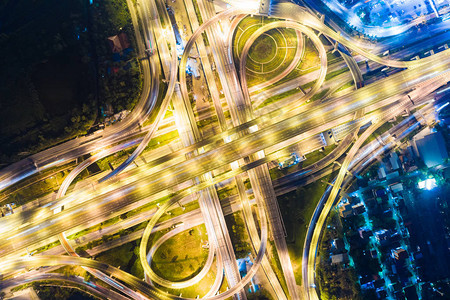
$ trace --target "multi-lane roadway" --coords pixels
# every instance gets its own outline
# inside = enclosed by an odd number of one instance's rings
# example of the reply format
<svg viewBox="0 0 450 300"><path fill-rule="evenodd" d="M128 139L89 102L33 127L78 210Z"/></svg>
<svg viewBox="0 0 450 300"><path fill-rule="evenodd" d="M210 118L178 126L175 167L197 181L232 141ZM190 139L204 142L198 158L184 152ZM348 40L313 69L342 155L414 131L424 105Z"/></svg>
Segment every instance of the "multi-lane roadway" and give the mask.
<svg viewBox="0 0 450 300"><path fill-rule="evenodd" d="M147 276L164 287L175 284L155 276L149 264L154 248L147 249L149 236L158 220L171 205L191 194L200 193L200 206L212 247L205 270L193 279L177 285L181 287L197 282L210 266L213 258L220 259L224 269L229 288L227 292L215 296L221 275L207 295L220 300L232 295L245 300L244 288L261 265L275 294L280 299L288 298L300 299L300 291L296 283L285 241L283 227L267 165L278 151L353 119L355 115L372 113L366 120L382 120L398 114L411 104L405 100L405 94L425 96L446 83L449 75L450 58L447 50L422 60L407 62L380 57L347 40L306 11L290 4L280 5L273 10L273 15L290 21L273 22L260 28L249 38L242 53L239 73L234 65L229 39L239 22L229 21L234 16L238 21L244 14L256 14L254 10L240 6L216 14L214 5L207 1L198 1L199 15L204 21L201 25L194 9L194 2L187 0L186 5L193 33L181 56L179 68L173 35L167 40L165 32L173 30L168 15L163 1L146 0L137 2L143 36L140 31L133 4L129 2L138 41L139 53L145 53L145 41L151 41L158 52L142 62L145 77L141 101L128 118L96 135L71 141L36 155L2 170L0 181L0 191L43 169L58 165L95 150L105 149L76 168L64 182L55 200L48 205L13 215L0 220L0 255L11 259L1 264L3 273L31 265L79 264L93 270L93 274L133 298L141 296L167 298L157 289L139 281L132 276L108 266L76 257L38 257L27 260L17 258L27 247L52 242L59 233L68 253L75 254L62 233L94 225L147 203L166 197L171 197L152 217L144 233L139 256ZM281 27L296 28L299 39L308 35L315 45L322 63L316 82L312 89L282 107L262 109L255 114L246 81L245 62L252 43L265 31ZM305 102L320 89L324 82L328 66L325 48L317 37L318 32L377 63L405 70L344 95L310 103ZM240 277L215 185L233 177L238 187L247 228L256 256L253 266L244 278ZM206 75L221 132L211 137L202 139L187 93L185 70L187 59L195 42ZM174 117L183 145L181 149L150 161L141 167L128 170L123 176L119 174L139 155L153 137L171 100L175 108ZM64 197L68 186L85 167L100 158L138 143L138 148L128 160L105 178L119 178L114 183L104 180L97 184L95 191L77 190ZM283 290L266 256L268 229L274 240L287 288ZM232 127L227 123L209 59L213 57L230 114ZM253 215L243 183L243 177L247 171L258 208L259 225ZM156 117L145 136L127 144L120 142L139 133L139 127L151 112ZM347 168L370 129L353 146L344 162L336 186L340 186ZM169 81L168 93L159 95L159 73ZM325 213L319 220L311 244L316 245ZM351 66L353 78L360 73L354 60L346 60ZM337 157L331 156L313 168L318 171ZM310 272L306 275L308 296L314 279ZM300 59L303 42L298 42L299 48L295 60ZM201 38L204 31L211 45L207 46ZM129 287L107 277L111 273ZM329 198L334 199L339 190L334 188ZM159 110L155 110L157 99L162 99ZM308 271L315 260L308 258ZM324 211L329 210L333 201L329 200ZM63 206L64 210L55 214L54 209ZM346 150L345 143L338 152Z"/></svg>

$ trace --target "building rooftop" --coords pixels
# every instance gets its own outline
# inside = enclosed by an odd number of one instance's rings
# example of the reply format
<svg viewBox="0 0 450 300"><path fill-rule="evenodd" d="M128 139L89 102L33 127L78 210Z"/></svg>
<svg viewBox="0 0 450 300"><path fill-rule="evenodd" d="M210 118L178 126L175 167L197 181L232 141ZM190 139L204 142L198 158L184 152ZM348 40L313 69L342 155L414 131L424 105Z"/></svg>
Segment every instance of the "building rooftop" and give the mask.
<svg viewBox="0 0 450 300"><path fill-rule="evenodd" d="M109 37L108 36L108 41L111 48L111 51L114 53L118 53L125 49L129 48L130 47L130 43L126 34L122 32L117 35Z"/></svg>
<svg viewBox="0 0 450 300"><path fill-rule="evenodd" d="M352 206L354 216L355 215L359 215L365 212L366 210L366 209L363 203L359 203L357 204Z"/></svg>
<svg viewBox="0 0 450 300"><path fill-rule="evenodd" d="M342 218L346 218L352 215L353 215L353 209L351 204L349 203L347 203L340 206L339 211L339 213Z"/></svg>
<svg viewBox="0 0 450 300"><path fill-rule="evenodd" d="M400 247L391 250L391 254L394 259L399 260L403 260L407 258L408 258L408 254L406 250Z"/></svg>
<svg viewBox="0 0 450 300"><path fill-rule="evenodd" d="M347 263L349 260L348 254L346 253L342 253L344 254L340 254L332 255L331 257L332 261L332 265L333 264Z"/></svg>
<svg viewBox="0 0 450 300"><path fill-rule="evenodd" d="M392 192L397 193L403 191L403 187L402 183L398 183L391 185L390 188Z"/></svg>
<svg viewBox="0 0 450 300"><path fill-rule="evenodd" d="M399 169L400 165L399 164L399 158L397 154L397 153L394 152L390 154L390 158L389 159L391 166L392 170L396 170Z"/></svg>
<svg viewBox="0 0 450 300"><path fill-rule="evenodd" d="M345 249L345 245L343 240L341 239L333 239L332 244L333 249L337 251L339 251Z"/></svg>
<svg viewBox="0 0 450 300"><path fill-rule="evenodd" d="M423 160L427 167L433 167L442 163L446 159L448 158L448 153L445 144L445 140L440 132L434 132L424 136L424 137L414 140L415 145L416 153Z"/></svg>

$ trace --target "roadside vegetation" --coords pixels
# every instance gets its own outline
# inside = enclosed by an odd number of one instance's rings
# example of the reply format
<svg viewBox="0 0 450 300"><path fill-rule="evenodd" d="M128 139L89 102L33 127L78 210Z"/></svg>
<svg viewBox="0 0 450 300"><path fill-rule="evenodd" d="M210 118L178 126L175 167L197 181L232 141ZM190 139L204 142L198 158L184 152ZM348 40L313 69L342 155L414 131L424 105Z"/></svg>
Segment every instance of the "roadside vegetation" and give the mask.
<svg viewBox="0 0 450 300"><path fill-rule="evenodd" d="M37 175L28 178L2 191L2 194L0 198L0 203L15 203L17 207L37 199L57 190L67 174L74 168L74 164L71 163L66 165L49 170L44 171Z"/></svg>
<svg viewBox="0 0 450 300"><path fill-rule="evenodd" d="M134 241L115 248L111 249L100 254L96 258L96 260L109 264L116 267L120 267L124 271L129 273L139 278L144 278L144 272L141 264L139 258L139 250L140 240Z"/></svg>
<svg viewBox="0 0 450 300"><path fill-rule="evenodd" d="M89 293L84 287L71 285L69 286L61 286L61 282L57 281L46 280L44 281L37 281L15 287L10 291L14 292L26 289L32 287L39 296L39 299L83 299L90 300L99 299Z"/></svg>
<svg viewBox="0 0 450 300"><path fill-rule="evenodd" d="M297 284L302 285L301 277L302 271L301 269L304 241L309 223L316 206L324 192L327 186L327 182L330 182L336 174L336 172L334 172L313 183L297 188L297 190L277 197L284 223L286 227L287 235L286 239L291 260Z"/></svg>
<svg viewBox="0 0 450 300"><path fill-rule="evenodd" d="M237 259L246 258L252 249L249 242L249 237L247 231L241 212L237 212L230 215L225 216L225 218L232 243L235 253Z"/></svg>
<svg viewBox="0 0 450 300"><path fill-rule="evenodd" d="M321 299L344 299L361 300L359 281L355 269L351 267L344 267L340 265L332 265L330 259L331 243L333 239L342 238L343 234L342 224L339 219L339 216L336 210L332 210L327 220L323 235L320 242L318 251L317 280Z"/></svg>

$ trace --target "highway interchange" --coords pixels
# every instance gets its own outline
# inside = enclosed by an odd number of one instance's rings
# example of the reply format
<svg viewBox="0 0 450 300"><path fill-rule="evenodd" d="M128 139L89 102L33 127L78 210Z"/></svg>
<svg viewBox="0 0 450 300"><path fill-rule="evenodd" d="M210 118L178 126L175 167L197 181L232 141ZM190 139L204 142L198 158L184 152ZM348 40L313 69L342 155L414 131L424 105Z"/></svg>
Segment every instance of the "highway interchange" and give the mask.
<svg viewBox="0 0 450 300"><path fill-rule="evenodd" d="M179 60L176 51L174 34L163 34L173 30L169 20L164 1L143 0L136 7L130 0L129 4L141 57L147 56L149 42L154 48L150 56L141 60L144 82L140 102L126 119L93 136L81 137L34 155L27 159L0 170L0 191L5 189L39 172L70 161L87 153L98 152L78 166L66 177L54 199L45 206L17 213L0 220L0 255L5 258L0 264L3 276L32 267L63 265L78 265L128 297L135 299L186 299L177 295L167 295L160 287L183 288L199 282L216 260L217 277L207 296L212 299L246 299L244 288L261 267L277 299L318 299L314 281L315 255L324 221L348 175L347 168L369 158L358 156L360 146L372 132L389 119L424 103L431 103L433 93L446 84L449 77L450 56L448 49L421 60L405 61L375 55L350 39L346 39L307 10L291 3L275 4L271 9L271 16L281 19L261 27L245 43L239 65L235 66L232 55L232 36L239 22L245 15L259 15L257 2L247 1L245 6L233 1L231 7L217 14L213 2L196 1L203 23L199 24L192 0L185 1L193 33L190 37ZM302 272L302 287L296 280L287 249L283 225L276 198L276 187L270 178L268 164L277 157L277 152L299 142L313 140L323 132L352 120L366 115L365 122L373 122L361 135L353 140L357 127L340 145L342 153L350 147L333 185L323 197L323 206L309 226L310 238L306 240ZM247 86L246 61L252 44L261 34L275 28L293 28L299 37L307 36L313 43L320 59L320 68L309 91L280 107L267 106L257 111ZM155 209L142 235L139 256L148 281L143 281L121 270L94 260L80 257L66 237L67 232L74 233L164 197L170 199ZM204 267L194 278L181 282L171 282L156 275L150 266L151 256L162 242L190 227L178 227L150 246L149 239L160 218L172 207L187 198L199 199L200 208L191 225L205 224L209 238L209 255ZM318 37L319 33L373 62L402 70L344 95L332 95L324 101L309 101L324 85L329 66L325 47ZM225 220L223 206L219 199L215 185L230 179L235 181L239 191L238 209L242 211L255 255L251 269L241 278ZM221 131L207 138L202 138L188 95L186 80L186 63L194 45L201 61ZM139 167L127 169L156 134L170 103L174 106L174 121L181 140L181 147L169 153L164 153ZM136 146L129 158L113 171L97 180L94 190L75 190L66 195L69 186L86 167L109 155ZM64 255L21 257L29 247L47 244L59 239L69 256ZM277 278L268 259L268 247L274 247L280 261L284 279ZM335 153L307 170L318 175L338 157ZM222 105L222 101L208 57L208 50L216 66L226 105ZM256 199L250 203L243 182L248 176ZM354 79L362 77L354 58L347 60ZM168 84L165 94L159 96L161 75ZM228 290L218 294L222 280L227 280ZM258 87L263 88L283 78L283 74ZM119 298L124 295L103 292L104 297ZM140 127L149 116L153 116L153 124ZM224 106L230 113L231 122L226 121ZM35 280L49 279L38 272ZM204 44L203 32L210 42L209 48ZM253 215L252 206L257 206L257 218ZM300 56L302 43L298 43ZM274 243L269 245L269 236Z"/></svg>

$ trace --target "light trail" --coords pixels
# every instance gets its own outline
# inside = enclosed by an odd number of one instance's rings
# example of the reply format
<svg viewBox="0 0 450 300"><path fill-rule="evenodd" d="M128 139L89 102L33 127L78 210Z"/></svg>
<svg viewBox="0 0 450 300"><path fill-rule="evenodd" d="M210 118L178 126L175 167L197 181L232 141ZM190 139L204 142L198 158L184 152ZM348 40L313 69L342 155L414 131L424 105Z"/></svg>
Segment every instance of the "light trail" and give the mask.
<svg viewBox="0 0 450 300"><path fill-rule="evenodd" d="M260 118L249 121L250 113L238 110L237 115L232 117L234 124L241 123L237 127L216 136L216 140L225 136L229 136L232 132L241 134L250 128L261 128L244 137L239 137L229 142L226 146L205 152L200 151L198 156L179 166L172 167L173 173L160 169L160 173L150 175L144 179L150 184L160 183L165 186L174 185L173 178L178 174L187 179L197 176L202 176L217 166L212 166L211 162L219 162L223 166L239 160L244 157L253 156L258 158L251 167L245 166L217 178L207 178L215 181L236 176L246 168L250 170L270 157L258 156L254 153L262 153L269 145L278 144L300 135L304 135L305 131L297 128L301 125L312 130L320 128L326 125L325 117L336 120L340 117L365 107L372 110L384 104L380 104L394 94L411 87L412 82L423 84L447 75L448 63L448 51L444 51L441 55L427 59L410 62L401 62L377 57L355 46L341 38L322 24L318 25L316 20L309 16L301 20L304 25L291 22L280 22L276 25L290 26L315 35L306 25L336 39L344 45L378 62L391 66L415 68L419 65L423 68L401 72L401 76L393 76L394 80L380 82L381 91L374 95L376 87L370 87L359 92L355 92L356 96L341 103L309 106L312 110L305 114L300 114L296 111L285 108ZM140 257L147 274L151 274L151 270L146 259L146 251L149 234L159 218L169 206L179 200L181 196L189 194L194 190L200 191L211 186L213 182L201 182L193 189L185 189L178 193L154 215L145 231L140 250ZM255 263L249 273L238 284L222 294L212 297L212 299L223 299L239 291L250 281L263 260L267 239L267 223L263 205L257 205L262 219L261 224L263 229L260 245ZM131 186L126 186L115 192L109 193L96 203L104 207L109 206L114 199L118 200L135 191ZM41 262L42 263L71 264L76 262L86 266L92 265L96 270L105 270L103 266L90 262L83 261L77 258L73 260L54 257L49 259L54 261L31 260L30 264ZM129 159L115 174L124 169L140 152L151 139L159 121L165 111L164 106L158 113L157 121L149 131L133 157ZM190 47L200 33L220 19L243 13L243 11L231 9L210 19L199 27L195 37L192 41ZM135 282L122 273L118 273L117 278L136 287L150 295L159 297L162 295L157 291ZM7 236L11 233L5 233L7 241L38 229L40 225L34 225L34 221L24 226L25 230L14 236ZM323 82L326 72L326 54L321 53L320 58L325 61L325 71L320 73L320 84L314 87L308 96L312 96L318 89ZM184 88L186 79L184 70L181 66L180 73L181 91L184 99L187 99ZM61 216L82 215L84 208L75 208L69 211L61 212ZM121 289L125 288L121 285L108 278L102 279ZM61 157L56 160L49 162L44 166L51 166L64 161ZM244 100L250 103L248 92L245 84L243 90L246 96ZM172 92L166 95L163 101L166 108ZM162 53L164 65L169 61L167 53ZM256 38L256 35L249 40L248 49ZM186 65L184 53L180 65ZM172 69L177 55L172 55ZM62 234L64 247L69 245ZM357 146L350 151L352 157L356 151ZM170 80L169 87L175 85L175 80ZM333 188L330 198L337 195ZM176 72L170 72L170 78L174 78ZM158 41L158 44L167 46L164 41ZM151 85L148 90L154 90L156 85ZM197 163L199 167L192 169L192 165ZM16 266L22 266L23 262L18 261ZM244 55L241 61L245 61L247 55ZM4 263L2 266L14 268ZM343 184L340 178L337 185ZM191 147L197 148L199 144L195 144ZM184 299L184 298L172 296L176 299ZM245 79L245 72L240 76ZM389 112L394 115L399 111ZM69 248L68 253L75 252ZM150 65L154 64L153 60L150 60ZM395 83L389 86L387 82ZM64 186L61 191L68 189ZM324 120L318 122L319 117ZM200 161L206 158L207 162ZM188 146L182 151L187 151ZM257 240L254 245L259 245ZM271 26L267 26L262 32ZM209 141L201 141L205 144ZM346 167L349 165L345 160ZM93 272L98 276L103 276Z"/></svg>

